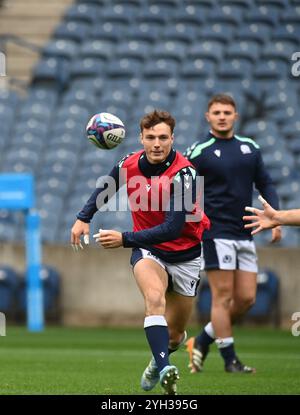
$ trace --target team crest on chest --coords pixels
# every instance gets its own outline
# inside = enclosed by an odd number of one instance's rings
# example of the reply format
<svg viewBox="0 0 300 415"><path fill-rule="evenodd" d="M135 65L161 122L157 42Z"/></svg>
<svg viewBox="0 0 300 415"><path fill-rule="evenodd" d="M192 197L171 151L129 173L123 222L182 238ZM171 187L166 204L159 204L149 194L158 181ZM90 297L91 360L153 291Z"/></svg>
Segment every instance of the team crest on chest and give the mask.
<svg viewBox="0 0 300 415"><path fill-rule="evenodd" d="M244 154L248 154L252 153L252 152L249 146L245 144L242 144L240 147L241 152Z"/></svg>

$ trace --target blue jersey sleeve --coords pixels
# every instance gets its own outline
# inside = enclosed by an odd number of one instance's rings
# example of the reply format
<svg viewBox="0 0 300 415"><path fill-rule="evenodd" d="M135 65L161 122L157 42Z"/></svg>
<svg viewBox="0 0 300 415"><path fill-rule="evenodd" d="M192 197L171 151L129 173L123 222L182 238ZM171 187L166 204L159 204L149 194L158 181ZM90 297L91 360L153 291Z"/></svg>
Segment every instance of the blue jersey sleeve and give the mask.
<svg viewBox="0 0 300 415"><path fill-rule="evenodd" d="M188 166L188 168L182 169L175 177L173 181L173 187L170 199L169 209L166 211L165 220L164 222L151 228L135 232L123 232L123 243L124 247L145 247L177 239L180 235L186 220L186 214L192 212L193 206L187 206L195 203L197 191L196 190L196 170ZM190 204L185 202L188 200L193 202Z"/></svg>
<svg viewBox="0 0 300 415"><path fill-rule="evenodd" d="M255 178L255 186L261 194L268 202L272 206L276 209L279 209L279 199L272 180L265 167L260 151L258 151Z"/></svg>

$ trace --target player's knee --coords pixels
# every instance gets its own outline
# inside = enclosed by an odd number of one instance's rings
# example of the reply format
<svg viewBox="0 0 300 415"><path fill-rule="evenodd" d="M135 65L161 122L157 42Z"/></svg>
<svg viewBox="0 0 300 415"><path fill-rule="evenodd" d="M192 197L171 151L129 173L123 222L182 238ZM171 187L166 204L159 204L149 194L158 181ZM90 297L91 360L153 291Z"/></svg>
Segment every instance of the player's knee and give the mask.
<svg viewBox="0 0 300 415"><path fill-rule="evenodd" d="M227 292L218 292L217 294L213 296L212 303L213 307L221 308L229 310L232 301L232 297L231 293Z"/></svg>
<svg viewBox="0 0 300 415"><path fill-rule="evenodd" d="M242 311L246 311L254 305L255 301L255 296L253 295L249 295L249 294L237 299L235 299L235 303L237 308Z"/></svg>
<svg viewBox="0 0 300 415"><path fill-rule="evenodd" d="M144 295L145 299L146 313L149 314L164 314L165 308L165 303L166 305L164 293L159 290L151 289Z"/></svg>

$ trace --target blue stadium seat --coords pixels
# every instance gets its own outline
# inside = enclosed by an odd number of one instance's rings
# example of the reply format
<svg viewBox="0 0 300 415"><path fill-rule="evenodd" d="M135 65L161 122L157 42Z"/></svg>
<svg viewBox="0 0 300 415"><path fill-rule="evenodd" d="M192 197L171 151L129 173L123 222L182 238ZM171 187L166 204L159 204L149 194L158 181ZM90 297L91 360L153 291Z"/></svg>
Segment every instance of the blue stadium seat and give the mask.
<svg viewBox="0 0 300 415"><path fill-rule="evenodd" d="M292 55L295 50L295 46L294 43L289 41L284 40L282 41L273 41L268 43L262 48L261 53L261 57L264 59L280 59L284 61L290 60Z"/></svg>
<svg viewBox="0 0 300 415"><path fill-rule="evenodd" d="M28 91L27 100L27 102L31 102L33 103L40 102L46 104L50 107L53 108L55 105L57 101L58 97L58 91L50 87L40 87L32 85Z"/></svg>
<svg viewBox="0 0 300 415"><path fill-rule="evenodd" d="M180 19L179 21L174 23L174 25L169 26L166 26L162 34L163 40L175 41L179 41L184 42L187 44L191 44L198 36L200 31L199 30L199 25L194 23L186 22L182 22Z"/></svg>
<svg viewBox="0 0 300 415"><path fill-rule="evenodd" d="M215 63L213 62L209 59L193 59L195 60L190 60L183 63L181 67L181 76L184 78L206 78L215 74Z"/></svg>
<svg viewBox="0 0 300 415"><path fill-rule="evenodd" d="M204 9L210 10L215 7L217 3L216 0L185 0L185 2L187 5L196 7L196 6L200 7Z"/></svg>
<svg viewBox="0 0 300 415"><path fill-rule="evenodd" d="M87 22L73 21L69 20L71 21L63 22L55 29L53 36L55 38L74 41L79 43L85 39L87 37L90 30L90 26Z"/></svg>
<svg viewBox="0 0 300 415"><path fill-rule="evenodd" d="M156 90L152 89L154 90L144 90L139 97L137 103L138 101L138 108L140 108L140 105L151 104L159 106L161 108L165 108L169 106L170 102L170 97L169 97L164 93L162 91Z"/></svg>
<svg viewBox="0 0 300 415"><path fill-rule="evenodd" d="M255 118L257 119L252 119L252 120L245 123L243 130L243 134L246 136L255 138L255 137L264 134L262 135L267 135L267 133L272 134L272 133L279 136L278 129L276 123L269 121L263 120L265 119Z"/></svg>
<svg viewBox="0 0 300 415"><path fill-rule="evenodd" d="M178 1L176 0L148 0L148 4L151 5L155 5L159 6L164 7L164 6L168 8L170 7L174 7L176 8L178 4Z"/></svg>
<svg viewBox="0 0 300 415"><path fill-rule="evenodd" d="M63 103L59 106L55 114L57 123L63 123L69 120L73 120L77 123L79 123L87 121L90 117L90 112L85 103L80 104L80 102L75 102L71 104L68 103L64 105Z"/></svg>
<svg viewBox="0 0 300 415"><path fill-rule="evenodd" d="M290 23L286 24L282 24L277 26L272 33L271 39L277 41L287 41L294 42L295 46L297 46L298 45L300 29L300 24L295 24Z"/></svg>
<svg viewBox="0 0 300 415"><path fill-rule="evenodd" d="M292 137L290 137L287 143L289 150L294 154L299 155L300 153L300 142L298 134L296 134Z"/></svg>
<svg viewBox="0 0 300 415"><path fill-rule="evenodd" d="M68 60L70 60L74 57L78 55L78 43L70 40L60 39L53 39L55 40L50 40L43 49L43 54L45 57L49 57L64 58Z"/></svg>
<svg viewBox="0 0 300 415"><path fill-rule="evenodd" d="M114 114L118 114L119 118L125 123L128 118L128 112L130 112L133 99L129 93L127 98L125 92L118 90L114 90L111 96L103 97L98 103L98 108L100 105L104 112L109 112Z"/></svg>
<svg viewBox="0 0 300 415"><path fill-rule="evenodd" d="M288 91L281 90L275 89L267 91L267 94L264 101L264 107L266 111L271 111L275 109L280 109L286 107L284 106L292 105L296 107L297 105L297 95L295 90Z"/></svg>
<svg viewBox="0 0 300 415"><path fill-rule="evenodd" d="M54 124L52 125L51 130L51 136L60 136L66 133L71 134L75 137L76 137L80 134L85 134L85 126L88 121L88 118L81 120L83 121L78 121L75 117L71 118L70 116L70 118L58 121Z"/></svg>
<svg viewBox="0 0 300 415"><path fill-rule="evenodd" d="M101 73L105 72L105 61L100 58L96 58L88 57L83 59L79 58L72 62L72 63L70 67L70 76L72 80L80 78L88 77L92 78L96 77L99 73Z"/></svg>
<svg viewBox="0 0 300 415"><path fill-rule="evenodd" d="M55 57L48 57L50 58L45 58L39 61L36 65L33 70L32 79L32 83L35 84L41 81L47 81L54 83L54 90L56 83L60 89L64 88L64 87L68 81L69 77L69 66L65 60Z"/></svg>
<svg viewBox="0 0 300 415"><path fill-rule="evenodd" d="M295 24L299 26L300 20L300 12L299 7L290 7L280 15L280 21L284 24Z"/></svg>
<svg viewBox="0 0 300 415"><path fill-rule="evenodd" d="M244 59L241 58L237 59L231 59L223 60L217 71L219 77L223 79L248 79L250 76L252 68L252 64L248 59L242 58Z"/></svg>
<svg viewBox="0 0 300 415"><path fill-rule="evenodd" d="M64 18L67 22L68 20L75 21L73 20L81 21L86 23L91 24L95 23L101 19L101 15L100 13L102 9L100 3L98 4L75 4L68 8L64 16Z"/></svg>
<svg viewBox="0 0 300 415"><path fill-rule="evenodd" d="M259 57L260 49L256 41L251 41L247 40L249 41L243 41L235 42L228 46L226 53L226 57L229 59L240 59L240 58L249 60L253 63L255 63Z"/></svg>
<svg viewBox="0 0 300 415"><path fill-rule="evenodd" d="M292 171L290 167L288 166L281 166L277 167L277 166L272 168L268 168L268 173L269 171L270 176L277 187L278 184L285 183L290 181L292 177Z"/></svg>
<svg viewBox="0 0 300 415"><path fill-rule="evenodd" d="M278 10L281 11L289 7L289 0L256 0L257 5L260 6L268 6L272 5L273 7L277 7Z"/></svg>
<svg viewBox="0 0 300 415"><path fill-rule="evenodd" d="M14 107L17 107L20 100L20 98L17 93L17 92L4 87L0 88L0 103L7 105L10 105Z"/></svg>
<svg viewBox="0 0 300 415"><path fill-rule="evenodd" d="M6 162L8 166L9 164L13 165L17 163L22 163L30 165L31 163L32 168L36 168L38 163L39 163L39 154L35 151L27 149L29 148L24 148L18 147L20 148L11 148L6 154L5 158L5 162Z"/></svg>
<svg viewBox="0 0 300 415"><path fill-rule="evenodd" d="M39 102L33 103L29 101L29 103L25 102L24 103L19 113L19 122L21 122L25 121L30 118L42 121L43 122L48 122L50 119L52 115L53 108L50 106L43 102ZM1 114L0 112L0 116L1 118Z"/></svg>
<svg viewBox="0 0 300 415"><path fill-rule="evenodd" d="M135 76L139 75L140 72L142 68L142 64L140 60L141 59L133 58L120 58L122 59L115 58L110 61L107 66L107 73L110 78L119 77L131 78Z"/></svg>
<svg viewBox="0 0 300 415"><path fill-rule="evenodd" d="M61 104L63 106L69 105L71 106L72 104L76 106L82 107L86 106L89 110L90 107L95 105L96 98L95 94L93 94L89 91L84 88L73 88L68 90L63 94Z"/></svg>
<svg viewBox="0 0 300 415"><path fill-rule="evenodd" d="M223 24L217 23L213 23L211 24L207 24L202 27L200 31L200 35L199 38L203 40L219 41L224 43L225 44L229 43L233 38L234 34L235 31L230 23L221 23Z"/></svg>
<svg viewBox="0 0 300 415"><path fill-rule="evenodd" d="M279 124L287 124L291 122L295 119L299 119L299 109L292 104L288 103L286 107L283 106L274 110L269 112L267 116L269 118L268 119L276 121Z"/></svg>
<svg viewBox="0 0 300 415"><path fill-rule="evenodd" d="M54 267L46 265L41 265L40 276L42 284L43 298L43 302L44 310L46 314L46 318L53 315L58 319L59 311L59 298L61 282L61 277L58 271ZM20 312L25 312L26 308L26 277L24 274L20 281L18 291L18 306Z"/></svg>
<svg viewBox="0 0 300 415"><path fill-rule="evenodd" d="M41 139L41 137L38 132L38 130L34 135L32 132L24 131L23 133L19 133L18 136L14 135L13 139L11 143L12 147L19 148L27 149L41 155L43 151L44 147L44 143Z"/></svg>
<svg viewBox="0 0 300 415"><path fill-rule="evenodd" d="M279 303L279 295L280 289L278 276L271 270L266 269L258 272L257 278L257 289L256 302L247 313L247 317L252 318L258 318L271 321L275 327L279 326L280 322L279 311L280 304Z"/></svg>
<svg viewBox="0 0 300 415"><path fill-rule="evenodd" d="M205 59L207 58L217 62L221 61L222 57L223 57L224 45L221 43L217 41L206 41L199 43L195 43L190 46L187 52L187 57L190 59L197 59L195 58Z"/></svg>
<svg viewBox="0 0 300 415"><path fill-rule="evenodd" d="M149 61L145 64L144 69L144 76L148 78L164 78L162 77L168 78L173 77L177 74L178 68L178 63L177 63L172 59L166 59L162 58L154 61Z"/></svg>
<svg viewBox="0 0 300 415"><path fill-rule="evenodd" d="M256 23L250 23L241 25L237 30L236 29L235 36L237 41L255 41L260 45L269 40L270 37L272 32L272 29L269 24L258 22Z"/></svg>
<svg viewBox="0 0 300 415"><path fill-rule="evenodd" d="M205 19L212 24L225 24L230 25L233 29L239 25L242 21L242 12L237 8L229 6L224 6L220 8L213 9L206 15Z"/></svg>
<svg viewBox="0 0 300 415"><path fill-rule="evenodd" d="M165 24L166 24L170 17L170 13L160 7L156 6L151 6L153 7L146 8L142 8L140 12L137 17L137 23L143 22L147 22L151 24L160 24L162 28Z"/></svg>
<svg viewBox="0 0 300 415"><path fill-rule="evenodd" d="M109 40L91 39L93 40L89 39L85 41L84 41L81 46L79 51L80 57L88 58L87 57L101 58L104 60L106 60L110 58L115 55L115 42Z"/></svg>
<svg viewBox="0 0 300 415"><path fill-rule="evenodd" d="M171 19L173 19L175 13L178 5L178 3L175 5L170 2L162 2L150 0L148 0L148 7L147 9L144 7L143 11L147 10L147 14L148 13L150 13L152 17L155 16L159 15L159 16L164 18L167 23Z"/></svg>
<svg viewBox="0 0 300 415"><path fill-rule="evenodd" d="M104 92L107 84L107 80L105 79L103 75L101 75L97 74L96 76L86 77L77 77L71 80L69 84L69 88L74 90L78 89L82 90L83 89L90 93L92 95L98 95Z"/></svg>
<svg viewBox="0 0 300 415"><path fill-rule="evenodd" d="M284 200L288 200L295 199L299 194L300 186L298 180L293 180L290 182L286 182L282 184L277 187L277 191L280 198ZM289 166L293 166L293 161Z"/></svg>
<svg viewBox="0 0 300 415"><path fill-rule="evenodd" d="M120 5L118 4L122 5L121 4L126 6L127 4L130 5L135 5L137 7L142 7L143 3L143 0L110 0L110 3ZM107 0L102 0L103 3L104 1L104 5L106 4ZM90 0L96 2L99 0Z"/></svg>
<svg viewBox="0 0 300 415"><path fill-rule="evenodd" d="M58 149L47 152L45 156L45 161L50 163L52 161L54 164L57 160L63 163L67 166L67 164L71 168L76 163L77 159L77 154L74 154L74 152L63 149L58 148Z"/></svg>
<svg viewBox="0 0 300 415"><path fill-rule="evenodd" d="M269 80L272 82L277 79L287 76L288 67L287 63L281 61L270 59L266 59L268 60L262 60L258 62L254 70L254 77L257 79L262 80L264 81Z"/></svg>
<svg viewBox="0 0 300 415"><path fill-rule="evenodd" d="M90 37L91 39L104 40L108 40L112 41L116 43L124 38L124 35L128 29L128 27L127 23L121 22L123 23L119 22L117 26L113 20L108 20L108 19L100 25L99 24L95 25L91 28Z"/></svg>
<svg viewBox="0 0 300 415"><path fill-rule="evenodd" d="M44 163L42 168L40 170L40 178L51 177L56 177L60 179L65 179L68 183L76 174L76 164L71 168L63 163L63 161L57 161L53 163L53 162ZM83 145L79 142L79 146L77 141L73 139L73 146L66 147L69 151L73 148L77 149L74 151L78 153L78 149ZM57 142L54 142L53 147L57 146ZM56 140L60 139L62 137L56 137ZM84 144L86 144L84 140L82 140ZM64 148L62 145L60 148Z"/></svg>
<svg viewBox="0 0 300 415"><path fill-rule="evenodd" d="M258 8L254 8L256 9L248 12L247 11L245 18L245 22L249 24L259 24L261 23L269 25L271 27L275 27L278 21L278 15L277 11L270 8L262 7Z"/></svg>
<svg viewBox="0 0 300 415"><path fill-rule="evenodd" d="M185 54L186 46L183 42L177 41L162 41L155 45L154 46L151 52L151 56L155 59L173 59L179 62L183 61L184 57L185 59Z"/></svg>
<svg viewBox="0 0 300 415"><path fill-rule="evenodd" d="M150 50L150 44L148 41L142 40L131 40L127 41L124 41L119 43L117 47L113 54L119 58L135 58L139 59L143 61L144 60L149 56Z"/></svg>
<svg viewBox="0 0 300 415"><path fill-rule="evenodd" d="M299 137L300 131L300 121L298 120L294 120L294 121L283 126L281 128L282 133L286 136L290 136L294 134L298 134Z"/></svg>
<svg viewBox="0 0 300 415"><path fill-rule="evenodd" d="M153 22L145 20L142 20L135 23L137 24L129 26L126 36L128 39L135 40L139 40L143 41L154 42L160 39L161 34L165 26L159 22Z"/></svg>
<svg viewBox="0 0 300 415"><path fill-rule="evenodd" d="M280 150L282 152L286 151L286 149L285 142L282 140L281 135L279 131L266 131L264 132L256 133L255 138L255 139L257 143L260 147L262 152L267 154L268 153L272 153L276 150Z"/></svg>
<svg viewBox="0 0 300 415"><path fill-rule="evenodd" d="M228 6L237 8L243 12L249 10L253 5L253 1L251 0L219 0L218 3L220 3L221 6Z"/></svg>
<svg viewBox="0 0 300 415"><path fill-rule="evenodd" d="M54 176L50 177L40 177L37 182L36 187L37 194L43 191L47 191L54 195L55 196L64 197L68 192L69 187L69 183L66 179L65 177Z"/></svg>
<svg viewBox="0 0 300 415"><path fill-rule="evenodd" d="M295 199L292 199L288 201L288 202L284 204L283 208L286 209L298 209L300 206L300 199L298 195Z"/></svg>
<svg viewBox="0 0 300 415"><path fill-rule="evenodd" d="M139 12L141 8L141 4L134 2L128 1L126 2L113 2L111 5L111 2L107 2L105 8L103 8L103 12L101 12L101 19L102 17L104 22L105 21L107 17L111 16L119 18L125 18L127 23L128 24L135 19L136 16Z"/></svg>
<svg viewBox="0 0 300 415"><path fill-rule="evenodd" d="M202 24L205 23L205 17L209 9L210 12L211 8L205 9L202 4L198 3L198 4L195 3L191 5L189 4L180 4L175 11L172 19L175 25L181 23L185 25L193 25L193 27L201 27Z"/></svg>
<svg viewBox="0 0 300 415"><path fill-rule="evenodd" d="M9 106L3 102L3 104L0 100L0 122L2 127L1 128L2 132L3 132L2 128L6 130L4 134L7 134L8 131L14 123L15 109L14 110L13 106ZM6 126L6 127L3 126L7 125Z"/></svg>
<svg viewBox="0 0 300 415"><path fill-rule="evenodd" d="M8 316L12 316L15 310L16 302L16 295L18 283L18 276L16 272L9 266L5 266L1 265L0 268L0 312L7 314Z"/></svg>
<svg viewBox="0 0 300 415"><path fill-rule="evenodd" d="M294 164L294 159L292 155L285 149L285 150L280 149L276 149L276 150L273 155L271 151L267 153L266 150L263 156L264 162L267 168L282 168L286 166L289 166L293 168ZM292 197L292 192L291 187L289 184L290 189L289 191L290 193L286 196L287 191L287 187L279 188L277 189L279 194L281 198L287 198Z"/></svg>
<svg viewBox="0 0 300 415"><path fill-rule="evenodd" d="M107 0L75 0L74 3L83 4L87 5L88 4L99 6L105 6L107 2ZM119 2L119 0L113 0L111 1L115 1ZM122 1L123 0L120 0L120 4ZM133 1L134 0L127 0L129 1Z"/></svg>

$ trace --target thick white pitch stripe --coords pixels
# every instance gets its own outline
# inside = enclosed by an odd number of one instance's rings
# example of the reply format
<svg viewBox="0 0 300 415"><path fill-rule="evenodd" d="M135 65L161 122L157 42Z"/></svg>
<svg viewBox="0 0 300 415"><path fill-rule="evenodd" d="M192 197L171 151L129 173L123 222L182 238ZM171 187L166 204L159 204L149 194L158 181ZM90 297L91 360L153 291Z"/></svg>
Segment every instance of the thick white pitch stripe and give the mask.
<svg viewBox="0 0 300 415"><path fill-rule="evenodd" d="M144 324L144 328L146 328L152 326L167 326L167 323L164 316L160 315L151 315L153 316L149 316L145 317Z"/></svg>

